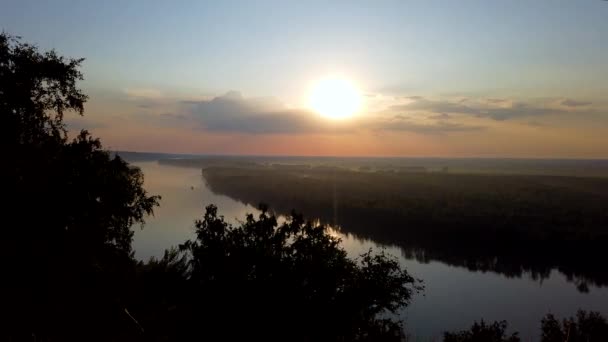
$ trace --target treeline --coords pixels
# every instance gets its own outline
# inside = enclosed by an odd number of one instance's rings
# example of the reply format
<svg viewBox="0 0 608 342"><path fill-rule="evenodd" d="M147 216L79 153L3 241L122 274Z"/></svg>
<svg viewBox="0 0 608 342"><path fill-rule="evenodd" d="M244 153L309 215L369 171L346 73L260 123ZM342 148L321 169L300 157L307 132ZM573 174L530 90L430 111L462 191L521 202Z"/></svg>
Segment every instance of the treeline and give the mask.
<svg viewBox="0 0 608 342"><path fill-rule="evenodd" d="M161 156L161 162L168 165L195 167L226 166L243 166L255 164L262 167L287 167L303 166L308 168L321 167L384 173L414 172L470 174L521 175L541 175L587 177L608 177L608 160L594 159L527 159L505 158L469 158L397 157L344 157L312 156L251 156L247 155L237 156L231 155L219 156L189 155L181 155L170 157Z"/></svg>
<svg viewBox="0 0 608 342"><path fill-rule="evenodd" d="M399 216L403 226L415 227L411 233L423 235L427 232L440 230L457 235L467 234L476 236L478 232L489 231L505 232L529 240L591 240L595 238L608 236L608 218L605 213L608 208L608 179L548 176L478 175L427 173L364 173L335 168L310 168L290 169L227 167L209 167L202 170L207 182L215 191L247 199L248 203L261 201L279 206L278 210L290 210L289 206L295 205L305 212L331 217L343 210L379 211L383 215ZM291 186L295 191L283 192L285 186ZM324 211L318 210L321 206L326 207ZM375 222L375 217L369 221Z"/></svg>
<svg viewBox="0 0 608 342"><path fill-rule="evenodd" d="M608 180L603 178L587 178L540 176L391 173L367 173L336 169L328 170L314 168L286 170L234 167L209 167L202 170L208 185L213 191L253 205L261 202L268 203L281 214L296 208L327 223L338 225L343 232L387 244L401 246L407 256L440 261L474 270L493 271L510 276L521 277L525 272L542 279L556 268L573 280L581 291L586 291L589 285L608 286L608 274L602 264L608 255L604 247L608 241Z"/></svg>
<svg viewBox="0 0 608 342"><path fill-rule="evenodd" d="M576 317L565 318L560 321L554 315L549 314L542 318L540 325L541 326L540 337L540 342L595 342L608 341L608 323L605 317L596 312L577 311ZM469 330L454 332L445 332L443 342L517 342L522 341L517 332L509 333L507 331L508 325L506 321L495 322L488 324L482 320L479 322L475 322Z"/></svg>

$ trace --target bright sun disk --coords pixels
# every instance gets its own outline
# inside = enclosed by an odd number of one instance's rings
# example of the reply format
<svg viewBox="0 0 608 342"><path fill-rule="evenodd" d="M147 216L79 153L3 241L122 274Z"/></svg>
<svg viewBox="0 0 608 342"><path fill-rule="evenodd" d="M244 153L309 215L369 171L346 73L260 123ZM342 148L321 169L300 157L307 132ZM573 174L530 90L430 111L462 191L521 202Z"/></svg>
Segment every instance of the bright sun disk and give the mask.
<svg viewBox="0 0 608 342"><path fill-rule="evenodd" d="M358 91L354 85L346 80L337 78L332 78L323 80L316 84L311 93L309 100L310 107L315 111L326 117L334 119L341 119L350 117L356 113L360 108L361 102L361 97Z"/></svg>

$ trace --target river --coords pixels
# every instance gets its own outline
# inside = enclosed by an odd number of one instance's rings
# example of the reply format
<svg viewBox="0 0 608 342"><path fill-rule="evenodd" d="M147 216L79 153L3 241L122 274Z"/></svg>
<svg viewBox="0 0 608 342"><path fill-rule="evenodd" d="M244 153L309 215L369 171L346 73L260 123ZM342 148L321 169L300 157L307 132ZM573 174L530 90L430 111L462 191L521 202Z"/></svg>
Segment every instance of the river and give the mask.
<svg viewBox="0 0 608 342"><path fill-rule="evenodd" d="M511 329L519 331L523 341L539 340L540 320L546 313L552 313L559 317L574 315L578 309L593 310L608 314L608 288L589 286L589 292L581 292L562 274L554 270L542 281L530 275L519 277L509 277L493 272L477 272L461 267L456 267L435 261L424 263L408 257L399 247L380 245L371 240L364 240L334 231L339 236L346 251L354 257L371 248L377 249L384 248L388 253L398 257L402 265L415 277L423 280L425 288L424 292L415 296L410 306L402 310L400 314L405 323L407 333L416 341L441 341L442 331L466 329L476 320L508 320ZM203 216L205 205L216 204L220 213L231 223L244 218L246 213L257 212L255 208L226 196L214 193L208 189L199 169L161 165L156 162L137 162L145 176L145 188L152 194L162 195L162 200L153 217L148 218L144 229L135 228L134 245L136 259L146 260L153 256L160 257L166 248L177 245L194 236L194 220Z"/></svg>

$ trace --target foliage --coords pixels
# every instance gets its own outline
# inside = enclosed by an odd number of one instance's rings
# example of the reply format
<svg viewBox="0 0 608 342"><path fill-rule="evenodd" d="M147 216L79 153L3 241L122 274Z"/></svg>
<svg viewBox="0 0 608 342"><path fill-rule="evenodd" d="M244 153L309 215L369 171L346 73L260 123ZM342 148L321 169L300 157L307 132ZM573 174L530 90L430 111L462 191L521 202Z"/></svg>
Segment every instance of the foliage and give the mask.
<svg viewBox="0 0 608 342"><path fill-rule="evenodd" d="M444 333L444 342L519 342L520 340L517 333L514 333L509 336L506 332L508 326L506 321L494 322L488 325L482 319L480 323L475 322L469 330L452 333L448 332Z"/></svg>
<svg viewBox="0 0 608 342"><path fill-rule="evenodd" d="M66 332L93 329L109 322L122 310L120 293L133 266L131 256L132 224L144 223L144 216L151 213L158 200L157 196L149 196L143 188L143 174L120 158L102 149L100 141L84 130L70 141L63 116L72 111L82 116L87 97L76 85L83 78L79 68L83 59L66 59L52 51L42 53L34 46L2 32L0 39L0 138L4 155L1 172L6 222L11 223L3 228L0 252L4 279L2 292L12 294L6 301L7 321L16 335L60 336Z"/></svg>
<svg viewBox="0 0 608 342"><path fill-rule="evenodd" d="M425 262L435 260L476 271L494 271L512 278L530 274L539 281L549 276L551 270L557 269L576 285L580 291L588 291L589 285L602 286L608 285L608 275L604 270L602 262L608 255L604 246L608 241L608 178L596 178L526 175L425 173L361 172L344 169L305 165L271 166L260 163L251 166L243 161L203 159L205 180L213 191L253 205L261 201L270 204L280 213L288 213L295 208L321 220L339 226L346 233L385 244L398 245L412 258ZM187 162L167 160L169 164Z"/></svg>
<svg viewBox="0 0 608 342"><path fill-rule="evenodd" d="M187 255L188 285L181 288L190 291L182 303L167 303L168 306L177 306L175 316L182 317L180 334L187 333L189 327L197 325L207 334L229 340L240 337L272 339L322 340L398 340L402 333L400 322L390 318L400 308L408 304L413 292L421 289L419 283L400 267L397 261L382 253L374 254L370 251L353 261L339 245L339 240L328 234L324 228L305 221L301 215L293 214L288 221L281 224L263 208L257 220L251 213L242 224L235 226L229 224L218 214L215 206L209 205L202 221L196 222L196 239L184 243L180 248ZM161 263L183 270L182 260L176 264L172 262L179 258L168 252Z"/></svg>
<svg viewBox="0 0 608 342"><path fill-rule="evenodd" d="M187 315L187 311L183 309L190 299L192 292L188 283L188 267L186 256L174 247L165 251L163 258L159 259L152 258L146 263L140 261L137 266L136 280L127 304L144 333L144 337L160 339L171 336L174 341L180 333L177 328L184 328L191 332L191 327L185 327L179 323L188 319L179 315ZM140 332L135 336L141 336Z"/></svg>
<svg viewBox="0 0 608 342"><path fill-rule="evenodd" d="M541 321L541 342L593 342L608 341L608 320L598 312L578 310L576 317L567 318L560 322L553 314L547 314ZM520 340L516 332L509 336L506 334L507 324L505 321L495 322L488 326L483 320L479 323L475 322L472 327L468 330L457 332L444 332L444 342L515 342Z"/></svg>
<svg viewBox="0 0 608 342"><path fill-rule="evenodd" d="M608 323L605 317L597 312L588 312L580 310L576 313L576 318L572 317L563 320L561 323L551 314L546 315L541 321L542 337L541 342L593 342L608 341Z"/></svg>

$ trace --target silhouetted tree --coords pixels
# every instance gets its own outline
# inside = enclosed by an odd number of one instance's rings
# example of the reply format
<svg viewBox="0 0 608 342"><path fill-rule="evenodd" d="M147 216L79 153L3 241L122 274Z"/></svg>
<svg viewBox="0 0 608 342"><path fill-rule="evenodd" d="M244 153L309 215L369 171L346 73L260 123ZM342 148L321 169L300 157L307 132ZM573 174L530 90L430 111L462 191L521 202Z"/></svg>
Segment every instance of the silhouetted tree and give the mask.
<svg viewBox="0 0 608 342"><path fill-rule="evenodd" d="M581 310L577 312L576 318L572 317L565 319L560 323L553 314L549 314L543 318L541 322L542 336L541 342L591 342L608 341L608 323L605 317L597 312L588 312Z"/></svg>
<svg viewBox="0 0 608 342"><path fill-rule="evenodd" d="M0 259L2 272L3 320L7 327L0 334L16 339L20 337L43 339L100 339L121 324L131 324L122 304L121 294L133 268L131 245L133 224L144 222L144 216L151 213L159 198L147 194L143 187L143 176L140 170L130 166L123 160L102 149L100 141L84 130L70 141L63 117L70 110L82 116L87 97L76 85L83 78L79 69L82 59L66 59L53 51L41 52L34 46L2 32L0 40L0 138L3 154L1 171L4 216L0 250Z"/></svg>
<svg viewBox="0 0 608 342"><path fill-rule="evenodd" d="M541 342L591 342L608 341L608 320L598 312L579 310L575 317L571 317L560 321L556 319L554 315L549 314L542 318L541 323ZM482 319L481 323L475 322L470 330L455 332L448 332L444 333L444 342L513 342L520 341L517 333L513 333L510 337L506 333L507 325L506 321L496 322L488 326Z"/></svg>
<svg viewBox="0 0 608 342"><path fill-rule="evenodd" d="M168 273L160 271L163 283L188 267L187 284L180 286L182 294L173 293L174 287L170 285L165 293L156 295L166 299L165 320L177 323L172 339L186 339L193 336L213 336L221 340L233 340L239 338L277 340L399 340L402 336L401 323L393 318L396 311L409 303L412 293L421 289L420 283L413 278L393 259L382 253L366 253L356 260L350 259L339 244L339 239L332 236L322 227L305 221L301 215L294 214L282 224L264 208L257 219L250 214L242 224L235 226L229 224L218 214L215 206L209 205L202 221L196 222L196 239L186 242L180 247L187 257L183 259L169 251L161 261L152 261L146 267L172 269ZM153 323L144 322L144 327L149 326L158 330L158 320Z"/></svg>
<svg viewBox="0 0 608 342"><path fill-rule="evenodd" d="M518 333L514 333L509 336L506 332L508 325L506 321L494 322L488 325L482 319L480 323L475 322L469 330L457 332L444 332L444 342L519 342L520 340Z"/></svg>
<svg viewBox="0 0 608 342"><path fill-rule="evenodd" d="M193 327L185 327L179 324L189 318L179 316L188 314L181 304L190 302L192 290L188 281L189 269L185 254L174 248L165 251L163 258L157 259L153 257L146 263L140 261L137 266L137 277L133 292L128 304L143 330L143 334L137 334L145 338L156 339L175 340L178 335L178 329L183 328L190 332Z"/></svg>

